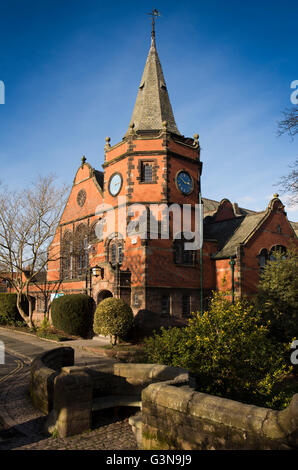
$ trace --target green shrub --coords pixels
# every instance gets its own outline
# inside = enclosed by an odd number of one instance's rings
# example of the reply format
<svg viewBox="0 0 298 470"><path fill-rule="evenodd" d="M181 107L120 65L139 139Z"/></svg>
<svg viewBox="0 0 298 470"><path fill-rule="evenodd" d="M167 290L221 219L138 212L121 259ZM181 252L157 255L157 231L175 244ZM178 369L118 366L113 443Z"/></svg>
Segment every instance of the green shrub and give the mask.
<svg viewBox="0 0 298 470"><path fill-rule="evenodd" d="M131 308L123 300L112 297L105 299L97 306L94 317L93 329L96 334L101 334L106 336L110 336L112 345L121 339L125 339L129 331L133 325L133 313Z"/></svg>
<svg viewBox="0 0 298 470"><path fill-rule="evenodd" d="M68 334L77 336L86 337L90 334L92 328L93 314L92 316L94 300L90 296L83 294L72 294L68 295L64 295L53 300L51 307L51 315L53 326L58 329L63 331Z"/></svg>
<svg viewBox="0 0 298 470"><path fill-rule="evenodd" d="M155 334L152 338L145 340L145 350L148 362L160 363L168 365L185 367L195 376L198 390L207 393L263 406L285 407L288 403L288 397L281 391L276 392L276 388L290 370L286 365L285 354L289 354L289 347L270 340L268 327L261 324L261 313L245 300L236 300L233 306L224 294L215 293L211 302L210 309L202 315L198 314L192 316L185 328L179 329L175 328L163 329L160 335Z"/></svg>
<svg viewBox="0 0 298 470"><path fill-rule="evenodd" d="M13 293L0 293L0 324L5 325L12 325L23 324L25 323L18 311L17 306L17 294ZM23 296L21 305L25 312L28 312L28 302L25 296Z"/></svg>

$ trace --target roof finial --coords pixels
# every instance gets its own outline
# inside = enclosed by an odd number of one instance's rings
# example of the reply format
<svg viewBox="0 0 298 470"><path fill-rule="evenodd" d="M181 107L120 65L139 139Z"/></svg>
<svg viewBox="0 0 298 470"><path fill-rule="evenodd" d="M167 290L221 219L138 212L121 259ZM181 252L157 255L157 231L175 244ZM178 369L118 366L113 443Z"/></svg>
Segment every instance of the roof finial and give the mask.
<svg viewBox="0 0 298 470"><path fill-rule="evenodd" d="M151 37L154 42L155 40L155 22L157 17L161 16L158 10L157 9L153 9L151 13L148 13L148 15L152 17L152 28Z"/></svg>

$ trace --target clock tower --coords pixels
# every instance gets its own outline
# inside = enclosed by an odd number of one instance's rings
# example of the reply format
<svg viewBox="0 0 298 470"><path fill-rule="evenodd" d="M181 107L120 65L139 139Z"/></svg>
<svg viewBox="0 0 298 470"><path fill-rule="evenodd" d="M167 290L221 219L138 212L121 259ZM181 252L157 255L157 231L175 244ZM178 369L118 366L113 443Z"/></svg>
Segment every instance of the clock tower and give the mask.
<svg viewBox="0 0 298 470"><path fill-rule="evenodd" d="M165 80L156 47L155 34L153 22L151 45L139 87L129 127L121 142L111 146L111 139L107 137L105 146L104 179L104 203L113 207L116 214L116 220L121 220L117 217L124 200L129 211L130 206L140 204L144 207L170 206L174 204L179 206L187 205L192 209L199 203L200 179L202 164L200 160L200 147L197 133L192 139L182 136L176 124ZM147 225L147 236L124 237L122 243L121 270L131 272L131 305L135 313L142 309L177 316L181 316L199 308L200 280L198 253L184 251L183 240L175 240L170 220L169 238L162 238L159 230L152 239L149 235L149 229ZM121 229L116 224L115 237L122 238ZM128 212L125 221L127 225L133 218Z"/></svg>

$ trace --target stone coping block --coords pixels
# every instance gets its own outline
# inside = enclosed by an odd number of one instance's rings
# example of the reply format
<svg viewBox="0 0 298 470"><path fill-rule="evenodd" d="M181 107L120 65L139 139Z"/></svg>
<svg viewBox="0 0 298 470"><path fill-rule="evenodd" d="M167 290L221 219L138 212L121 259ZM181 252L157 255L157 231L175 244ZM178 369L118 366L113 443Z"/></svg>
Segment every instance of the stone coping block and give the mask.
<svg viewBox="0 0 298 470"><path fill-rule="evenodd" d="M163 365L155 364L146 364L124 363L114 363L114 374L118 376L125 377L131 377L137 379L141 379L144 381L163 381L172 380L183 374L187 374L185 376L186 380L188 377L188 371L185 369L177 367L172 367Z"/></svg>
<svg viewBox="0 0 298 470"><path fill-rule="evenodd" d="M166 435L169 442L169 421L175 423L170 432L171 436L170 440L172 447L165 447L174 449L179 441L182 448L195 449L202 449L204 441L208 448L213 448L211 442L218 442L224 448L279 448L298 449L298 394L294 395L288 407L281 411L245 404L232 400L195 391L189 387L178 387L165 382L156 384L151 384L142 391L142 419L144 434L152 436L138 445L153 449L158 439L162 440ZM186 431L186 427L197 431L198 436L202 434L202 439L197 441ZM185 432L183 432L183 423L185 423ZM138 429L140 425L138 420Z"/></svg>

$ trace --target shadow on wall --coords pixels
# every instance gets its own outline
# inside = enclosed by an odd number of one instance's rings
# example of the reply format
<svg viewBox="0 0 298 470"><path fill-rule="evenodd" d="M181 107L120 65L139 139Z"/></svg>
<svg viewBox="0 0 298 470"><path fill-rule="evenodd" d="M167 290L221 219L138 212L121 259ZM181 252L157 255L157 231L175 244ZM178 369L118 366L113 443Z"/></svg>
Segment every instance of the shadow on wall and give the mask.
<svg viewBox="0 0 298 470"><path fill-rule="evenodd" d="M171 327L182 327L186 326L187 322L187 318L180 318L172 316L162 316L155 313L149 310L140 310L134 318L134 327L128 335L127 340L133 342L138 342L147 337L153 335L154 331L158 332L162 326L166 328Z"/></svg>

